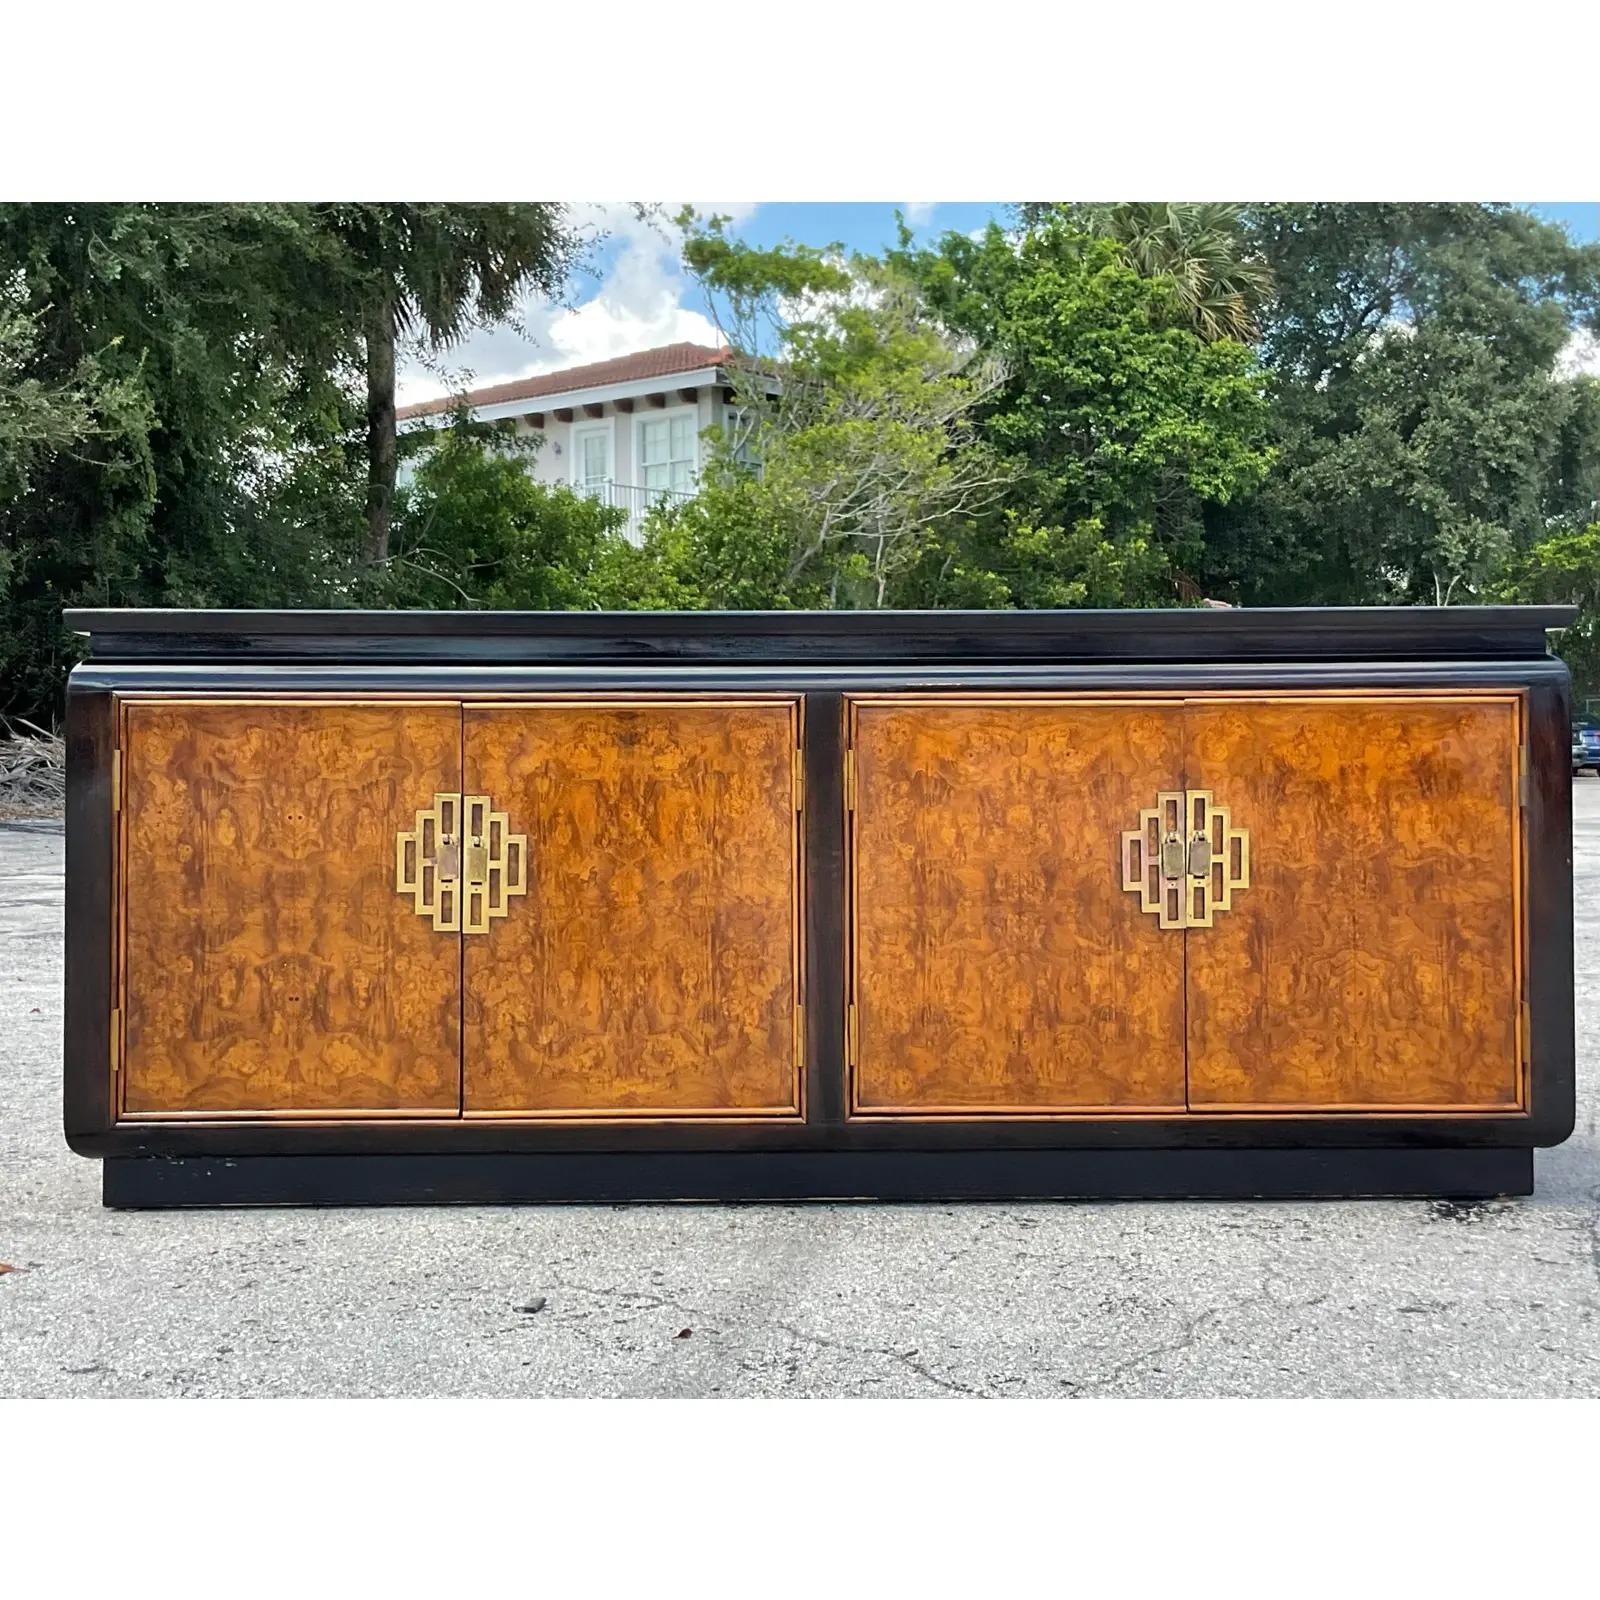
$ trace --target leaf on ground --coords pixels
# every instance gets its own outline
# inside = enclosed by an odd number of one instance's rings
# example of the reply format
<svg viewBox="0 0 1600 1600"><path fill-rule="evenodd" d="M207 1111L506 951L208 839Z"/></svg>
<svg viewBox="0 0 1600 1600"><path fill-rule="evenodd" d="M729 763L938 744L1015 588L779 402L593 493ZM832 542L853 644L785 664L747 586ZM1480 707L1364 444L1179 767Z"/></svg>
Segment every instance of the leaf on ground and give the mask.
<svg viewBox="0 0 1600 1600"><path fill-rule="evenodd" d="M692 1329L685 1327L678 1332L674 1337L678 1339L684 1339L692 1336Z"/></svg>
<svg viewBox="0 0 1600 1600"><path fill-rule="evenodd" d="M17 1270L9 1263L0 1262L0 1276Z"/></svg>

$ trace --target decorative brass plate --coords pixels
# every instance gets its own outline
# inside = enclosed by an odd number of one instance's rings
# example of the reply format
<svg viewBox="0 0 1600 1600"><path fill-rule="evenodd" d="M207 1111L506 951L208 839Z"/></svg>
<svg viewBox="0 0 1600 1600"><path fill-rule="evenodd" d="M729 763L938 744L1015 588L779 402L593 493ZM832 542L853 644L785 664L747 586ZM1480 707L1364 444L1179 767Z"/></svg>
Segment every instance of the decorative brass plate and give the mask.
<svg viewBox="0 0 1600 1600"><path fill-rule="evenodd" d="M1186 920L1189 927L1211 927L1216 913L1231 909L1234 892L1250 886L1250 844L1248 830L1232 827L1230 808L1215 802L1211 790L1194 790L1186 792L1187 832L1189 843L1186 883Z"/></svg>
<svg viewBox="0 0 1600 1600"><path fill-rule="evenodd" d="M1141 911L1156 915L1162 928L1211 927L1217 912L1230 910L1235 892L1250 887L1250 855L1248 830L1233 827L1229 807L1216 803L1211 790L1160 791L1155 806L1139 812L1140 827L1122 833L1122 877L1124 889L1139 895Z"/></svg>
<svg viewBox="0 0 1600 1600"><path fill-rule="evenodd" d="M527 893L527 836L509 833L507 814L492 810L489 796L438 793L431 808L416 811L414 829L396 834L396 892L411 895L417 914L430 917L437 931L485 933L492 918L506 916L510 897Z"/></svg>
<svg viewBox="0 0 1600 1600"><path fill-rule="evenodd" d="M1187 854L1184 831L1186 816L1184 792L1166 790L1158 794L1156 806L1139 812L1139 828L1122 833L1123 888L1139 895L1141 911L1157 915L1160 927L1185 927L1186 902L1182 886Z"/></svg>

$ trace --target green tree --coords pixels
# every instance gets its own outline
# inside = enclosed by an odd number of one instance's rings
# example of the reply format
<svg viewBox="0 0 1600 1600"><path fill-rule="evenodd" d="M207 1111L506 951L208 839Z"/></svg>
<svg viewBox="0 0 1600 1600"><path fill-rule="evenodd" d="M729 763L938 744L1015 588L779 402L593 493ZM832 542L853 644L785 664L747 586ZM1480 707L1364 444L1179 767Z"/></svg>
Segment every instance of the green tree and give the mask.
<svg viewBox="0 0 1600 1600"><path fill-rule="evenodd" d="M815 526L810 505L785 482L754 474L737 464L713 457L692 500L658 505L646 516L642 546L611 546L598 562L591 593L595 605L611 609L793 609L834 605L839 582L836 566L816 555L797 562L797 556L811 547Z"/></svg>
<svg viewBox="0 0 1600 1600"><path fill-rule="evenodd" d="M919 564L918 598L940 604L941 582L960 570L962 593L992 592L1011 604L1066 604L1081 593L1102 603L1146 604L1191 591L1184 574L1203 563L1206 513L1256 488L1270 465L1264 376L1250 350L1232 339L1201 340L1170 280L1140 275L1111 240L1092 238L1053 216L1018 240L993 227L977 239L948 234L934 251L913 251L905 240L892 259L915 279L947 334L1003 363L1006 379L977 409L979 439L1018 468L999 517L969 519ZM972 581L987 570L998 582ZM1120 575L1120 594L1106 586Z"/></svg>
<svg viewBox="0 0 1600 1600"><path fill-rule="evenodd" d="M691 233L684 254L718 314L725 338L743 354L732 369L740 422L718 445L699 503L660 521L665 547L704 559L717 549L730 571L713 585L717 593L741 593L746 603L795 604L799 596L820 597L831 605L893 605L900 582L939 527L998 505L1012 476L1010 468L977 437L976 410L1005 379L1003 367L986 353L948 338L928 315L915 281L894 262L791 246L760 250L729 240L716 220ZM712 527L725 520L727 537Z"/></svg>
<svg viewBox="0 0 1600 1600"><path fill-rule="evenodd" d="M560 485L539 484L530 474L532 447L507 430L476 427L462 414L427 443L412 481L401 490L383 596L389 604L444 609L467 608L571 609L592 604L600 564L612 546L629 548L621 532L626 513Z"/></svg>
<svg viewBox="0 0 1600 1600"><path fill-rule="evenodd" d="M1577 605L1578 615L1574 625L1558 637L1558 650L1572 673L1577 704L1600 695L1600 519L1583 526L1558 527L1512 558L1487 598L1521 603Z"/></svg>
<svg viewBox="0 0 1600 1600"><path fill-rule="evenodd" d="M1257 312L1272 290L1272 273L1264 261L1254 254L1243 224L1243 208L1229 204L1182 202L1123 202L1111 204L1059 203L1027 204L1019 208L1025 227L1040 227L1058 218L1085 233L1114 240L1131 266L1143 276L1168 278L1192 330L1204 340L1229 339L1252 344L1259 335Z"/></svg>
<svg viewBox="0 0 1600 1600"><path fill-rule="evenodd" d="M98 375L88 361L73 375L34 376L38 342L37 317L24 308L20 275L10 283L0 282L0 504L9 504L28 492L35 470L50 457L87 437L94 430L97 405Z"/></svg>
<svg viewBox="0 0 1600 1600"><path fill-rule="evenodd" d="M59 621L63 604L272 604L348 594L360 506L345 499L350 431L349 342L336 309L309 300L301 267L311 237L295 207L0 204L0 250L14 335L7 384L14 395L56 396L72 435L4 447L9 491L0 506L0 706L40 718L54 714L62 675L77 650Z"/></svg>
<svg viewBox="0 0 1600 1600"><path fill-rule="evenodd" d="M1481 599L1502 568L1543 536L1552 519L1592 506L1596 471L1594 405L1581 382L1556 378L1556 358L1576 328L1592 324L1600 297L1600 248L1574 246L1563 231L1514 208L1486 205L1264 205L1249 212L1250 236L1274 275L1275 293L1262 312L1263 354L1271 372L1276 467L1253 501L1209 518L1204 578L1211 587L1252 601L1441 603Z"/></svg>

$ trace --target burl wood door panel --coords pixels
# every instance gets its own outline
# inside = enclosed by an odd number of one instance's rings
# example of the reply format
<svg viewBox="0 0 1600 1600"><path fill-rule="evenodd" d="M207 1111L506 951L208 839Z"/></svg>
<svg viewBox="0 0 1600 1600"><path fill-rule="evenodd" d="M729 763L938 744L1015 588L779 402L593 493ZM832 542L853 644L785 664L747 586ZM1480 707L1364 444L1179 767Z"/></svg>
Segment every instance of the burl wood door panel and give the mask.
<svg viewBox="0 0 1600 1600"><path fill-rule="evenodd" d="M1182 786L1182 707L1174 702L918 701L859 701L852 709L855 779L852 854L855 1031L852 1105L858 1114L1150 1112L1185 1108L1182 934L1160 929L1121 886L1120 840L1160 789Z"/></svg>
<svg viewBox="0 0 1600 1600"><path fill-rule="evenodd" d="M435 932L394 889L395 836L436 793L460 788L460 710L458 704L298 704L132 701L124 707L124 849L122 879L125 1034L123 1105L126 1114L458 1111L460 1087L459 938Z"/></svg>
<svg viewBox="0 0 1600 1600"><path fill-rule="evenodd" d="M465 1107L468 1114L619 1116L797 1115L799 1111L797 705L793 700L681 701L655 703L548 703L467 707L465 729L467 784L488 796L528 840L527 892L484 934L464 941Z"/></svg>
<svg viewBox="0 0 1600 1600"><path fill-rule="evenodd" d="M1521 1105L1519 703L1513 696L1192 702L1186 712L1188 785L1212 790L1251 837L1251 884L1210 927L1187 930L1189 1097L1193 1109L1508 1110Z"/></svg>

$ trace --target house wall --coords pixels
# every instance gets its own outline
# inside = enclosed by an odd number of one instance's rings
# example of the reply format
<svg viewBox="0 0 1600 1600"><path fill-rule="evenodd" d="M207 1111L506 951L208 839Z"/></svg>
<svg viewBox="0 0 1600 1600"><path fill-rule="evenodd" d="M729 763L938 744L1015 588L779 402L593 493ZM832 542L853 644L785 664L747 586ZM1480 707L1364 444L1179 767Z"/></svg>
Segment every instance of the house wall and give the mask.
<svg viewBox="0 0 1600 1600"><path fill-rule="evenodd" d="M659 412L644 396L635 400L632 413L619 412L613 402L604 402L600 419L576 414L572 423L557 421L551 412L546 412L543 442L535 458L534 475L537 481L554 484L571 482L575 468L573 432L602 423L612 428L612 478L617 484L640 485L643 475L636 470L635 431L637 422ZM720 421L719 387L705 384L696 391L696 435ZM667 398L667 410L682 404L677 387L664 384L662 392ZM526 418L517 419L517 432L524 435L534 433ZM704 463L704 446L702 442L700 461Z"/></svg>
<svg viewBox="0 0 1600 1600"><path fill-rule="evenodd" d="M642 419L663 415L686 403L679 398L680 386L664 379L660 392L666 400L665 408L652 406L648 395L635 398L633 412L619 412L613 402L603 402L600 418L591 418L578 411L570 423L557 420L552 409L544 409L545 427L535 430L525 415L514 419L517 435L541 439L529 469L537 482L553 485L572 483L576 465L574 434L587 426L604 425L612 430L612 481L618 485L642 487L642 473L637 469L635 444L636 424ZM721 388L715 385L700 385L695 392L696 436L720 422L722 413ZM414 474L414 462L404 461L398 478L403 485ZM704 467L705 442L699 441L699 467ZM539 408L538 401L529 401L529 412Z"/></svg>

